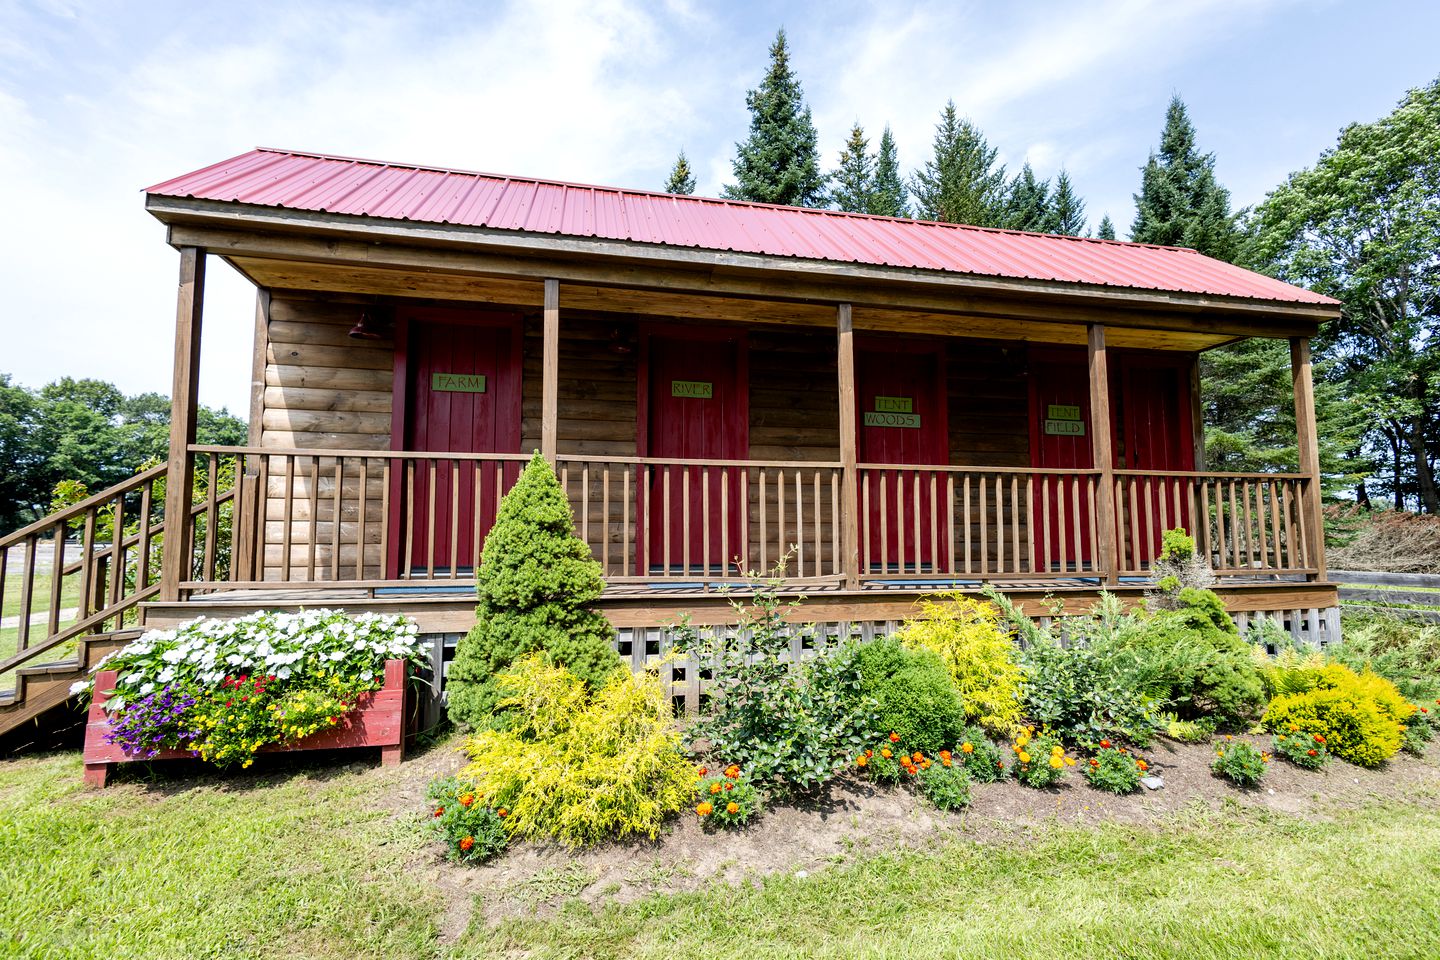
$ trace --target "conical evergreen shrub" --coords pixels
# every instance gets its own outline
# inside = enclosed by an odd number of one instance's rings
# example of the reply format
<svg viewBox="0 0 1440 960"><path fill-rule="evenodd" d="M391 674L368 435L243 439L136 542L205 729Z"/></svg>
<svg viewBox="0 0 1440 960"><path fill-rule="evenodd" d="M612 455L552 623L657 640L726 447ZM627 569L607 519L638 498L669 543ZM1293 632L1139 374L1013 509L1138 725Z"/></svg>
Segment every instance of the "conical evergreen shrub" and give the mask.
<svg viewBox="0 0 1440 960"><path fill-rule="evenodd" d="M540 651L551 663L564 667L592 687L597 687L623 664L612 648L613 629L603 614L590 608L605 588L601 569L587 545L574 535L571 508L550 464L536 453L510 492L502 499L494 526L485 540L477 580L477 624L460 642L447 679L449 717L454 723L482 729L495 726L499 691L494 678L520 657Z"/></svg>

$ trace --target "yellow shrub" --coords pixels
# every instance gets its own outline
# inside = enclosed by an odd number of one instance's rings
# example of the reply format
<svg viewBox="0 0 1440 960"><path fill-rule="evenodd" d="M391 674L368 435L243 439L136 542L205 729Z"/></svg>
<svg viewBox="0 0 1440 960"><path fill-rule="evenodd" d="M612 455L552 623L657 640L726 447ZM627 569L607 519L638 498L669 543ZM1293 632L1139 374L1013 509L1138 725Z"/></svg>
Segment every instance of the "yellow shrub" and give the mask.
<svg viewBox="0 0 1440 960"><path fill-rule="evenodd" d="M505 809L505 823L512 836L530 838L549 837L574 846L641 834L654 839L666 818L682 809L692 797L696 783L693 767L684 753L657 675L620 673L588 697L583 684L563 668L550 666L538 657L528 657L500 677L502 704L514 713L508 730L480 732L466 742L471 761L463 773L489 805Z"/></svg>
<svg viewBox="0 0 1440 960"><path fill-rule="evenodd" d="M1325 746L1336 756L1361 766L1374 768L1392 756L1401 748L1403 733L1401 724L1382 710L1375 700L1351 690L1332 688L1318 688L1305 692L1282 694L1271 701L1264 722L1271 730L1288 732L1292 726L1305 734L1323 736Z"/></svg>
<svg viewBox="0 0 1440 960"><path fill-rule="evenodd" d="M1318 679L1327 662L1323 654L1317 651L1302 652L1292 647L1284 647L1273 657L1269 656L1261 646L1255 646L1254 650L1257 663L1260 668L1267 694L1272 697L1286 694L1306 692L1315 688Z"/></svg>
<svg viewBox="0 0 1440 960"><path fill-rule="evenodd" d="M1335 663L1325 667L1319 687L1343 690L1371 699L1385 715L1403 725L1417 710L1416 706L1408 702L1392 682L1367 669L1358 674L1347 666Z"/></svg>
<svg viewBox="0 0 1440 960"><path fill-rule="evenodd" d="M930 649L942 658L959 693L967 716L998 735L1008 736L1019 730L1022 713L1023 674L1016 662L1013 634L1002 622L999 611L989 603L975 600L959 593L950 593L938 598L922 598L920 617L906 621L898 635L906 647Z"/></svg>

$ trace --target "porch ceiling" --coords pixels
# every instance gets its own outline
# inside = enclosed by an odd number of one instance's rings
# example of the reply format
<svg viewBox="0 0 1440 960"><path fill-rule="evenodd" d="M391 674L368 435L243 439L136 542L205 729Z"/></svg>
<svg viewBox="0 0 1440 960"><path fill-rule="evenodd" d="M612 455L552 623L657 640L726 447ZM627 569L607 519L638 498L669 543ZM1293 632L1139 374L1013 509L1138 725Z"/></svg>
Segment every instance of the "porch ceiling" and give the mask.
<svg viewBox="0 0 1440 960"><path fill-rule="evenodd" d="M531 306L539 310L543 301L543 281L536 280L232 255L226 258L241 273L263 288ZM625 288L566 282L562 287L561 308L736 322L835 328L835 307L828 303L760 299ZM866 306L854 307L855 329L1060 344L1085 344L1087 327L1081 322L1059 322L1024 316L1035 311L999 302L982 312L947 312ZM1109 324L1108 341L1115 347L1196 352L1237 339L1231 332L1181 331Z"/></svg>

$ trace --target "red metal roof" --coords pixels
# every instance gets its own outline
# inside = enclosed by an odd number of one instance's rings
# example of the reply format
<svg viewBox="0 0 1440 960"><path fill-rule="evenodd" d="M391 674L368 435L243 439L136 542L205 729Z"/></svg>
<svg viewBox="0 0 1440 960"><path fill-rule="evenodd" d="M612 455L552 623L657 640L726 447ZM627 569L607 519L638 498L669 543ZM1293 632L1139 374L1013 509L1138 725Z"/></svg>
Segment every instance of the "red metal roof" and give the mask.
<svg viewBox="0 0 1440 960"><path fill-rule="evenodd" d="M1182 248L1032 233L582 185L261 148L150 187L148 194L419 222L633 242L699 249L980 275L1311 304L1335 304L1335 300Z"/></svg>

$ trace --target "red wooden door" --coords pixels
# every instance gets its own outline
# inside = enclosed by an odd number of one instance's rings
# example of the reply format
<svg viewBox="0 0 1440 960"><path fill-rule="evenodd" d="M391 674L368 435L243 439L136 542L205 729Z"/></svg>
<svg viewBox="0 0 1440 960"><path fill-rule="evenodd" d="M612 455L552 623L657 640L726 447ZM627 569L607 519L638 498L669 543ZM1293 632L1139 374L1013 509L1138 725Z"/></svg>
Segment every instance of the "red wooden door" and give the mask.
<svg viewBox="0 0 1440 960"><path fill-rule="evenodd" d="M744 460L748 451L748 386L745 339L742 332L695 330L672 330L645 336L642 456L663 460ZM741 545L741 467L657 466L650 468L648 497L641 506L650 530L639 572L719 576L730 574Z"/></svg>
<svg viewBox="0 0 1440 960"><path fill-rule="evenodd" d="M519 453L521 438L521 373L518 316L478 311L424 308L404 312L397 318L396 393L404 423L392 435L393 448L416 452ZM392 463L390 575L469 574L479 562L477 547L493 523L501 491L513 484L521 466L518 462L472 461L437 458Z"/></svg>
<svg viewBox="0 0 1440 960"><path fill-rule="evenodd" d="M1084 352L1037 353L1032 354L1030 366L1030 425L1032 466L1049 470L1090 470L1094 465L1090 416L1089 375ZM1067 474L1036 476L1028 523L1030 534L1036 544L1036 563L1040 572L1079 572L1092 564L1093 548L1090 489L1086 481Z"/></svg>
<svg viewBox="0 0 1440 960"><path fill-rule="evenodd" d="M861 343L857 349L856 368L858 459L861 463L905 465L945 465L949 459L943 345L890 342ZM945 490L944 478L923 471L871 470L867 472L869 511L864 517L863 566L875 573L936 571L945 561L948 541L943 497L932 496L932 475L936 492Z"/></svg>
<svg viewBox="0 0 1440 960"><path fill-rule="evenodd" d="M1188 386L1188 363L1155 357L1131 356L1121 358L1119 407L1123 430L1117 448L1118 465L1123 469L1158 472L1194 470L1194 442L1191 403ZM1136 516L1128 521L1136 569L1149 564L1159 550L1164 530L1182 526L1193 533L1189 481L1182 478L1131 478L1127 483L1135 485L1134 508ZM1120 505L1122 514L1131 508L1129 502Z"/></svg>

